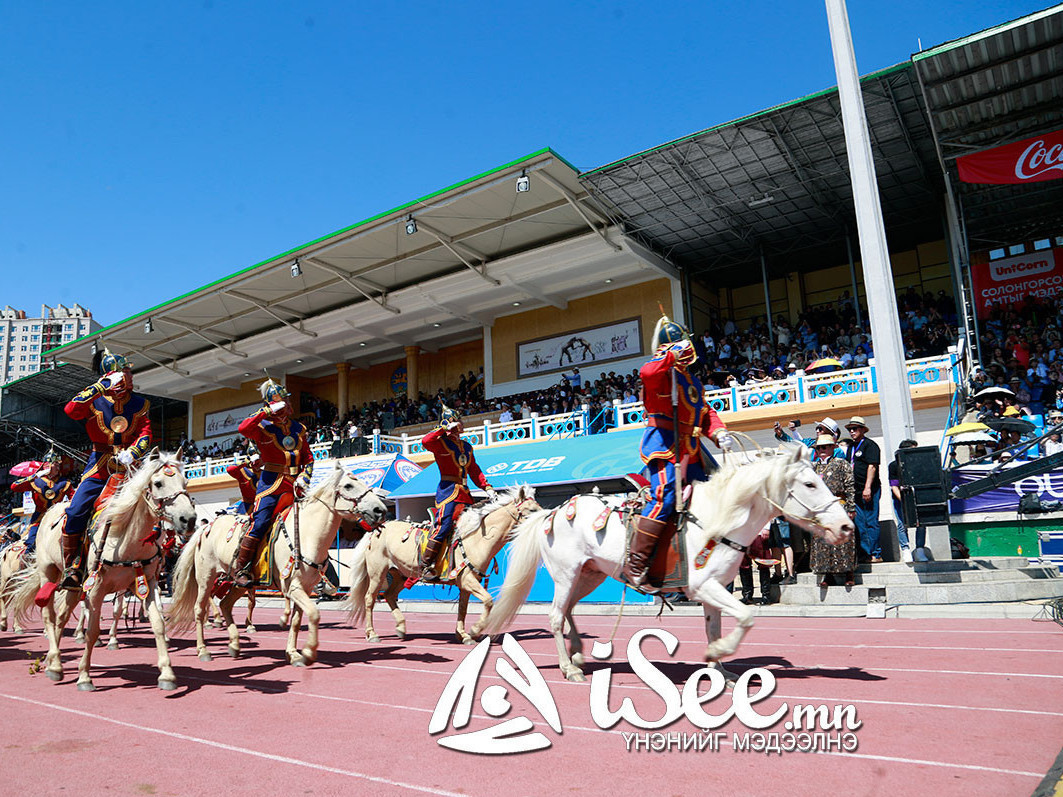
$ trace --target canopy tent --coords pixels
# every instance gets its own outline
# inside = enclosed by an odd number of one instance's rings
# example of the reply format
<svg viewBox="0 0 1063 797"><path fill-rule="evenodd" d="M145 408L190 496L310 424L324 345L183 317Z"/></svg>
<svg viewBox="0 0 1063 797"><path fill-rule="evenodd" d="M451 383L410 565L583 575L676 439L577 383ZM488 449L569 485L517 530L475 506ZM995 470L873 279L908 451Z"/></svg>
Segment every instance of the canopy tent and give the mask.
<svg viewBox="0 0 1063 797"><path fill-rule="evenodd" d="M344 463L343 467L353 476L367 485L389 496L394 491L422 473L422 467L399 454L362 456ZM311 485L316 486L325 480L330 472L331 468L317 468L311 480Z"/></svg>

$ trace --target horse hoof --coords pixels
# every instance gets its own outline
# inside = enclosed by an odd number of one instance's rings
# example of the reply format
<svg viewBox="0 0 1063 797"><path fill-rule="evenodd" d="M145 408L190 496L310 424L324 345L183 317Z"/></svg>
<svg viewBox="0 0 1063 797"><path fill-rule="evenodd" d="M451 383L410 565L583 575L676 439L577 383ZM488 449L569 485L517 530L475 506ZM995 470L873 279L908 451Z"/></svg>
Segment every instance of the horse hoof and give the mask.
<svg viewBox="0 0 1063 797"><path fill-rule="evenodd" d="M378 635L374 633L373 635L367 637L367 641L371 643L380 643L381 639Z"/></svg>
<svg viewBox="0 0 1063 797"><path fill-rule="evenodd" d="M59 682L62 680L63 676L62 672L59 672L51 670L46 670L45 672L48 679L54 682Z"/></svg>
<svg viewBox="0 0 1063 797"><path fill-rule="evenodd" d="M239 658L240 654L240 649L229 646L228 649L228 653L231 658L235 659Z"/></svg>
<svg viewBox="0 0 1063 797"><path fill-rule="evenodd" d="M586 678L582 671L577 670L569 672L565 677L568 681L580 683L586 682Z"/></svg>
<svg viewBox="0 0 1063 797"><path fill-rule="evenodd" d="M462 639L462 644L471 646L476 644L476 639L470 636Z"/></svg>
<svg viewBox="0 0 1063 797"><path fill-rule="evenodd" d="M199 660L203 662L208 662L212 661L212 656L210 652L203 650L198 655Z"/></svg>
<svg viewBox="0 0 1063 797"><path fill-rule="evenodd" d="M245 628L245 633L249 635L255 634L257 630L254 625L247 625Z"/></svg>
<svg viewBox="0 0 1063 797"><path fill-rule="evenodd" d="M172 691L176 689L178 684L173 680L165 680L159 677L158 684L158 688L164 691Z"/></svg>
<svg viewBox="0 0 1063 797"><path fill-rule="evenodd" d="M13 633L18 634L22 634L24 633L24 629L20 626L15 625L13 629Z"/></svg>
<svg viewBox="0 0 1063 797"><path fill-rule="evenodd" d="M289 657L291 665L297 667L305 667L308 665L299 654L294 654Z"/></svg>
<svg viewBox="0 0 1063 797"><path fill-rule="evenodd" d="M401 641L406 639L406 633L403 629L403 631L396 630L396 634L397 638Z"/></svg>
<svg viewBox="0 0 1063 797"><path fill-rule="evenodd" d="M0 632L6 632L8 629L8 625L6 620L2 620L4 621L0 621Z"/></svg>
<svg viewBox="0 0 1063 797"><path fill-rule="evenodd" d="M103 647L107 644L105 640L102 638L98 638L95 644L96 647Z"/></svg>
<svg viewBox="0 0 1063 797"><path fill-rule="evenodd" d="M572 663L576 666L582 668L585 662L583 654L579 652L572 654L571 659Z"/></svg>
<svg viewBox="0 0 1063 797"><path fill-rule="evenodd" d="M109 650L119 650L119 645L116 640L108 643L106 648Z"/></svg>
<svg viewBox="0 0 1063 797"><path fill-rule="evenodd" d="M90 681L77 682L77 691L89 692L96 691L95 685Z"/></svg>

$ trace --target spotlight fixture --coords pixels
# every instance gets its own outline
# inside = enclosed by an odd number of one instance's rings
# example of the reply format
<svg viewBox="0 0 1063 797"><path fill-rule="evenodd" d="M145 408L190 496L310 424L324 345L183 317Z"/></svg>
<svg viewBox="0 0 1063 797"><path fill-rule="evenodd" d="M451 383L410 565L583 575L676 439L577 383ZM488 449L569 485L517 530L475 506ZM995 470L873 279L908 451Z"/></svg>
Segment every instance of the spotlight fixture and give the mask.
<svg viewBox="0 0 1063 797"><path fill-rule="evenodd" d="M249 372L244 372L243 376L246 377L250 377L252 374Z"/></svg>
<svg viewBox="0 0 1063 797"><path fill-rule="evenodd" d="M773 203L775 200L774 196L766 194L761 197L747 202L747 206L751 209L758 208Z"/></svg>
<svg viewBox="0 0 1063 797"><path fill-rule="evenodd" d="M435 323L433 323L433 327L437 328L441 327L441 324L437 322Z"/></svg>
<svg viewBox="0 0 1063 797"><path fill-rule="evenodd" d="M604 280L605 284L610 284L614 281L610 278L608 278Z"/></svg>
<svg viewBox="0 0 1063 797"><path fill-rule="evenodd" d="M407 220L405 226L405 231L407 235L413 235L418 231L417 224L414 218L410 215Z"/></svg>
<svg viewBox="0 0 1063 797"><path fill-rule="evenodd" d="M516 192L521 193L530 192L530 179L527 175L527 170L523 170L521 175L516 182Z"/></svg>
<svg viewBox="0 0 1063 797"><path fill-rule="evenodd" d="M152 334L154 331L153 323L150 316L145 320L143 328L144 334Z"/></svg>
<svg viewBox="0 0 1063 797"><path fill-rule="evenodd" d="M94 340L93 339L91 347L91 353L94 357L98 353L99 349L98 345L98 341Z"/></svg>
<svg viewBox="0 0 1063 797"><path fill-rule="evenodd" d="M304 361L302 359L298 359L297 358L296 363L300 364Z"/></svg>
<svg viewBox="0 0 1063 797"><path fill-rule="evenodd" d="M302 273L301 264L297 258L292 264L290 270L292 278L298 278Z"/></svg>
<svg viewBox="0 0 1063 797"><path fill-rule="evenodd" d="M518 301L514 301L511 306L518 307L522 304Z"/></svg>
<svg viewBox="0 0 1063 797"><path fill-rule="evenodd" d="M365 347L367 344L364 342L360 342L359 345L361 347Z"/></svg>

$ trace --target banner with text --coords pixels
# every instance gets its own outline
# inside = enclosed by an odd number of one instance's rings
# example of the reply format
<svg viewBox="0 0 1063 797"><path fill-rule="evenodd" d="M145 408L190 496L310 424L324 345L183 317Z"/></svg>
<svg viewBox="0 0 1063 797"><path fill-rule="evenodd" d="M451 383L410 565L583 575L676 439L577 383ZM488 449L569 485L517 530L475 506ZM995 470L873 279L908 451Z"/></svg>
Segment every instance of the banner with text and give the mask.
<svg viewBox="0 0 1063 797"><path fill-rule="evenodd" d="M523 342L517 344L518 375L524 377L570 369L575 366L603 363L637 356L643 353L640 318L633 318L598 327L569 331L559 335Z"/></svg>
<svg viewBox="0 0 1063 797"><path fill-rule="evenodd" d="M1020 184L1054 180L1063 178L1063 130L1057 130L1017 142L957 158L958 173L961 181L969 183L988 184Z"/></svg>
<svg viewBox="0 0 1063 797"><path fill-rule="evenodd" d="M1063 500L1063 470L1054 470L1035 476L1031 476L1009 484L1003 485L967 499L954 499L950 501L950 512L954 514L964 514L984 512L1017 512L1021 496L1027 493L1036 493L1043 502ZM977 480L989 475L991 468L973 466L951 471L952 486L957 487Z"/></svg>
<svg viewBox="0 0 1063 797"><path fill-rule="evenodd" d="M1063 249L1055 248L989 262L971 264L976 310L979 318L987 318L994 308L1024 303L1028 297L1049 298L1063 293Z"/></svg>

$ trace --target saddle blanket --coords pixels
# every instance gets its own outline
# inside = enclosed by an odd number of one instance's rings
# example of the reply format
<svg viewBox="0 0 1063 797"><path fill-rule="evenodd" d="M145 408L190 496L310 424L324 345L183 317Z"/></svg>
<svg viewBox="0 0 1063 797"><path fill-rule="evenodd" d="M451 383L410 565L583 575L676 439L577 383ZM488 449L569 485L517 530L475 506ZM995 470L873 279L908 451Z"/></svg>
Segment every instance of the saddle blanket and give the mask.
<svg viewBox="0 0 1063 797"><path fill-rule="evenodd" d="M455 566L455 550L457 546L457 539L452 539L448 545L443 547L439 553L434 564L438 580L446 581L454 574ZM416 547L419 557L423 557L424 552L434 529L426 525L417 527Z"/></svg>

